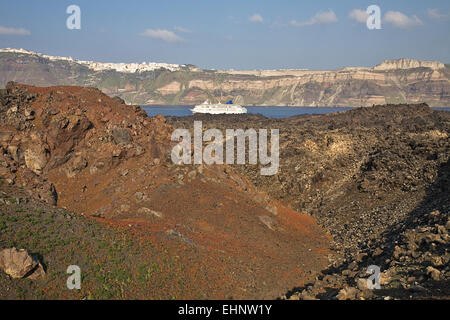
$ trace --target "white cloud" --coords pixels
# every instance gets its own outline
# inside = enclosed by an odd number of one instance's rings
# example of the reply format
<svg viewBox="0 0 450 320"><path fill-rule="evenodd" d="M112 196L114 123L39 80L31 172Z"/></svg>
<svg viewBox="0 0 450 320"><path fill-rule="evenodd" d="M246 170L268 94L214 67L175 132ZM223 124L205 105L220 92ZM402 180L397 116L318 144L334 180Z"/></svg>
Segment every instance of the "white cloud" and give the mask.
<svg viewBox="0 0 450 320"><path fill-rule="evenodd" d="M191 30L178 26L174 26L174 30L182 33L191 33Z"/></svg>
<svg viewBox="0 0 450 320"><path fill-rule="evenodd" d="M450 16L450 14L443 14L437 9L428 9L427 11L428 15L431 19L439 21L443 20L447 20Z"/></svg>
<svg viewBox="0 0 450 320"><path fill-rule="evenodd" d="M396 11L389 11L384 15L384 20L386 23L390 23L395 26L399 28L405 29L410 28L416 26L423 25L423 22L415 15L411 16L413 17L408 17L408 16L400 12Z"/></svg>
<svg viewBox="0 0 450 320"><path fill-rule="evenodd" d="M349 13L349 18L358 22L362 23L366 23L368 18L369 18L369 14L365 11L359 9L355 9Z"/></svg>
<svg viewBox="0 0 450 320"><path fill-rule="evenodd" d="M259 14L255 14L251 16L250 15L249 20L250 22L259 23L263 23L263 19L261 15Z"/></svg>
<svg viewBox="0 0 450 320"><path fill-rule="evenodd" d="M19 28L7 27L0 26L0 34L3 35L15 35L26 36L31 34L32 33L28 30L23 28Z"/></svg>
<svg viewBox="0 0 450 320"><path fill-rule="evenodd" d="M319 12L314 16L312 18L305 22L298 22L295 20L291 20L291 25L296 26L309 26L317 24L328 24L337 22L338 20L335 13L330 9L329 11L323 12Z"/></svg>
<svg viewBox="0 0 450 320"><path fill-rule="evenodd" d="M139 35L148 37L165 41L171 43L179 42L183 41L183 39L173 32L168 30L160 29L148 29Z"/></svg>
<svg viewBox="0 0 450 320"><path fill-rule="evenodd" d="M234 40L233 39L232 35L228 35L224 38L227 40L230 41Z"/></svg>

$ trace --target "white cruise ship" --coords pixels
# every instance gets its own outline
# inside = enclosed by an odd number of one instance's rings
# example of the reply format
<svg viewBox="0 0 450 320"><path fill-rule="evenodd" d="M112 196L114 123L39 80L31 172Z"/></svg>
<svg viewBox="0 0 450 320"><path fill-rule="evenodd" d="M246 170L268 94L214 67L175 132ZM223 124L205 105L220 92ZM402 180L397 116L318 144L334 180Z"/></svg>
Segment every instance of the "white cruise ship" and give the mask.
<svg viewBox="0 0 450 320"><path fill-rule="evenodd" d="M201 104L196 106L192 109L191 110L195 115L195 113L218 114L243 114L247 113L247 109L246 108L239 105L233 104L232 99L225 104L212 104L207 101Z"/></svg>

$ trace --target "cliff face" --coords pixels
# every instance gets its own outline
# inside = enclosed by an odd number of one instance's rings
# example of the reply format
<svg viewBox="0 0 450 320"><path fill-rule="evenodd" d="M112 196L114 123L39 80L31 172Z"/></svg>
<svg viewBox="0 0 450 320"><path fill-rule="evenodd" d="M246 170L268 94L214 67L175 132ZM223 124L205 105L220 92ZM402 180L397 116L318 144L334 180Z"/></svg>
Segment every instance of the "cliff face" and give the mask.
<svg viewBox="0 0 450 320"><path fill-rule="evenodd" d="M212 80L193 80L189 82L189 88L193 89L198 88L207 92L222 91L224 96L235 97L242 104L269 105L302 106L370 106L374 104L397 103L416 103L424 101L433 106L447 106L450 101L450 94L449 75L447 70L433 70L429 68L417 68L413 69L387 71L365 70L345 70L321 72L310 72L306 71L296 76L260 77L253 79L243 80L227 79L219 85Z"/></svg>
<svg viewBox="0 0 450 320"><path fill-rule="evenodd" d="M438 70L445 69L445 65L443 63L435 61L423 61L411 59L399 59L397 60L387 60L376 66L374 70L382 71L391 70L403 69L424 68L429 68L434 70Z"/></svg>
<svg viewBox="0 0 450 320"><path fill-rule="evenodd" d="M374 104L397 103L415 103L424 102L432 106L450 106L450 69L442 63L405 59L385 61L373 68L350 67L332 71L288 70L236 71L232 70L220 71L202 70L189 66L182 66L178 71L171 71L163 68L144 72L128 73L111 70L94 70L74 60L55 60L32 54L16 52L0 52L0 87L4 87L9 80L35 85L70 85L93 86L112 96L119 96L129 103L138 104L185 104L190 105L200 103L207 99L216 100L234 99L238 103L246 105L297 106L370 106Z"/></svg>

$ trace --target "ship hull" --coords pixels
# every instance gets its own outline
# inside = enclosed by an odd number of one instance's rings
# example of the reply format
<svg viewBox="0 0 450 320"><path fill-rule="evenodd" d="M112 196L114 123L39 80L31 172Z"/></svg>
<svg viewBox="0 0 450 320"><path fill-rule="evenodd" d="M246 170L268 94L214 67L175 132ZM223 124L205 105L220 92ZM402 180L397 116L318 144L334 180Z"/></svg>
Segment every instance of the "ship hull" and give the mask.
<svg viewBox="0 0 450 320"><path fill-rule="evenodd" d="M191 112L195 114L246 114L248 110L244 107L237 105L199 105L190 110L192 111Z"/></svg>

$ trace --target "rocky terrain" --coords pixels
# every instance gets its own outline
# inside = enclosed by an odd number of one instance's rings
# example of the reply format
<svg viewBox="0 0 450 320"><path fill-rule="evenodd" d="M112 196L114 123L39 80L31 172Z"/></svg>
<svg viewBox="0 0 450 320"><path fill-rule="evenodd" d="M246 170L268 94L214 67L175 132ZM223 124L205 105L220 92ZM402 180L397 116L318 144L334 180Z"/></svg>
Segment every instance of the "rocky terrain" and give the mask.
<svg viewBox="0 0 450 320"><path fill-rule="evenodd" d="M282 119L269 119L260 115L236 116L220 116L198 115L183 118L169 117L167 121L175 127L190 127L194 119L203 120L204 126L215 128L278 128L280 132L280 170L276 176L260 176L258 166L235 166L258 187L296 211L310 213L333 237L333 254L329 256L329 268L316 275L317 280L310 285L290 291L285 297L298 298L337 298L338 293L345 288L338 298L379 298L385 296L400 298L449 297L449 238L448 234L449 200L450 115L445 112L432 111L426 104L378 106L325 115L305 115ZM378 265L387 278L383 280L383 292L361 291L357 286L359 278L368 277L365 270L372 264Z"/></svg>
<svg viewBox="0 0 450 320"><path fill-rule="evenodd" d="M174 165L170 158L172 128L163 117L149 118L140 107L125 105L121 99L112 99L94 88L66 87L41 88L10 83L0 93L0 173L4 190L1 205L2 220L0 238L1 249L18 248L39 255L47 273L54 275L51 282L48 276L28 287L26 297L34 297L37 291L51 292L47 297L63 297L69 294L65 286L67 265L77 265L94 273L88 286L78 294L83 297L142 298L166 298L170 291L177 298L273 298L288 290L294 283L301 285L312 279L311 271L326 268L329 237L309 215L296 212L253 186L251 182L229 166L212 166ZM150 267L148 278L153 289L149 291L133 290L138 280L140 265L145 272ZM13 297L17 292L9 278L2 274L0 281L0 296ZM130 238L136 243L147 243L137 255L131 244L129 253L126 249ZM117 247L117 254L107 262L110 246ZM106 271L108 267L107 279L98 279L94 276ZM108 234L116 241L99 245L98 241L108 242ZM80 226L71 223L75 214ZM53 286L46 290L43 284ZM164 292L165 285L172 289ZM75 247L81 245L79 254ZM272 277L275 269L278 276Z"/></svg>
<svg viewBox="0 0 450 320"><path fill-rule="evenodd" d="M142 66L138 64L105 64L74 60L70 58L54 57L22 51L0 51L0 87L11 81L43 86L60 85L92 86L111 96L119 96L130 104L192 105L200 103L208 99L215 101L232 99L243 105L300 106L371 106L375 104L421 103L425 102L431 106L441 107L450 105L450 70L448 66L440 62L403 59L385 61L372 68L364 67L349 67L337 70L252 70L248 71L222 70L204 70L191 65L176 66L164 64Z"/></svg>
<svg viewBox="0 0 450 320"><path fill-rule="evenodd" d="M15 279L0 271L0 297L5 298L184 298L385 299L414 299L449 298L449 199L450 116L448 112L431 110L427 104L377 106L324 115L305 115L272 120L261 115L197 115L189 117L148 117L140 107L125 105L120 98L110 98L95 88L61 87L39 88L10 82L0 93L0 268L5 264L3 250L27 249L30 269L42 264L45 274L35 279ZM260 165L174 165L170 158L170 136L175 128L192 129L193 120L203 120L203 128L280 129L280 169L275 176L260 176ZM68 291L65 286L67 265L77 264L89 274L81 291ZM367 290L367 267L379 265L381 273L381 290Z"/></svg>

